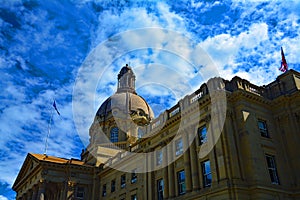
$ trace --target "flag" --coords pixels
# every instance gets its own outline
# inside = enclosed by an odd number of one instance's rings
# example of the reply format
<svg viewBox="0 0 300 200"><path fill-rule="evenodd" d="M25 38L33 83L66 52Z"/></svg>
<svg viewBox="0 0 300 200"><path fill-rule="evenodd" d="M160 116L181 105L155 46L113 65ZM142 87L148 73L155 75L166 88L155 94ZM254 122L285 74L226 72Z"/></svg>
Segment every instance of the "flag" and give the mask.
<svg viewBox="0 0 300 200"><path fill-rule="evenodd" d="M285 58L282 46L281 48L281 58L282 56L281 67L279 69L280 71L285 72L288 70L288 65Z"/></svg>
<svg viewBox="0 0 300 200"><path fill-rule="evenodd" d="M56 111L59 116L60 114L57 108L55 100L54 99L53 106Z"/></svg>

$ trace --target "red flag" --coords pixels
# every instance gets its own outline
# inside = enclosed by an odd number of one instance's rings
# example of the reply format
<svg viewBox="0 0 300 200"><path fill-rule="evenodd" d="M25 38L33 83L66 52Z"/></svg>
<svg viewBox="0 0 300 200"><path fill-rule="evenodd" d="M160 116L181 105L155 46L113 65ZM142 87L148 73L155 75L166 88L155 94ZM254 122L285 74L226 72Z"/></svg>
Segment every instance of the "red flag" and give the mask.
<svg viewBox="0 0 300 200"><path fill-rule="evenodd" d="M282 46L281 48L281 57L282 55L281 67L279 69L280 71L285 72L288 70L288 65L285 58Z"/></svg>
<svg viewBox="0 0 300 200"><path fill-rule="evenodd" d="M55 109L58 115L60 115L60 114L57 108L55 100L54 99L53 106Z"/></svg>

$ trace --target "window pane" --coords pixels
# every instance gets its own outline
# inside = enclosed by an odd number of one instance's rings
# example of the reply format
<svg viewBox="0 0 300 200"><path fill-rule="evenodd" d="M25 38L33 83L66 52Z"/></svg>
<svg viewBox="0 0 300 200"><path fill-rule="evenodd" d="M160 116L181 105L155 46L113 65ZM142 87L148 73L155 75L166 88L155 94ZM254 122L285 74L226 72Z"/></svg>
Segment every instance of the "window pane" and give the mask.
<svg viewBox="0 0 300 200"><path fill-rule="evenodd" d="M269 173L271 181L271 183L275 184L279 184L279 180L278 176L277 169L275 161L275 157L274 156L266 155L266 157L268 168Z"/></svg>
<svg viewBox="0 0 300 200"><path fill-rule="evenodd" d="M110 132L110 138L111 142L118 142L118 133L119 131L117 127L113 127Z"/></svg>
<svg viewBox="0 0 300 200"><path fill-rule="evenodd" d="M162 163L162 158L163 160L162 155L162 150L157 150L156 153L156 165L161 165Z"/></svg>
<svg viewBox="0 0 300 200"><path fill-rule="evenodd" d="M207 186L211 185L212 179L212 178L211 174L209 174L205 176L205 180L206 186Z"/></svg>
<svg viewBox="0 0 300 200"><path fill-rule="evenodd" d="M185 180L185 175L184 171L180 171L182 172L179 172L179 180L181 181Z"/></svg>
<svg viewBox="0 0 300 200"><path fill-rule="evenodd" d="M266 121L262 120L258 120L258 127L261 134L261 136L265 137L269 137L267 127Z"/></svg>
<svg viewBox="0 0 300 200"><path fill-rule="evenodd" d="M211 185L212 180L211 169L210 165L210 161L209 160L207 161L202 162L201 167L202 165L202 173L203 177L204 187L207 187Z"/></svg>
<svg viewBox="0 0 300 200"><path fill-rule="evenodd" d="M132 172L131 179L131 183L135 183L137 181L137 177L136 170L135 168Z"/></svg>
<svg viewBox="0 0 300 200"><path fill-rule="evenodd" d="M179 195L184 194L185 194L186 190L185 179L185 173L183 169L182 171L181 171L177 173L178 185L178 189Z"/></svg>
<svg viewBox="0 0 300 200"><path fill-rule="evenodd" d="M106 184L104 184L103 187L102 192L102 196L106 196Z"/></svg>
<svg viewBox="0 0 300 200"><path fill-rule="evenodd" d="M204 166L205 172L206 174L211 172L210 165L210 161L206 161L205 163L204 161L204 165L205 167Z"/></svg>
<svg viewBox="0 0 300 200"><path fill-rule="evenodd" d="M158 200L163 200L163 198L164 184L163 179L159 179L157 182L157 188Z"/></svg>
<svg viewBox="0 0 300 200"><path fill-rule="evenodd" d="M84 197L84 187L77 187L76 197L79 199L83 199Z"/></svg>
<svg viewBox="0 0 300 200"><path fill-rule="evenodd" d="M259 128L260 129L265 129L264 123L261 121L258 122Z"/></svg>
<svg viewBox="0 0 300 200"><path fill-rule="evenodd" d="M137 195L135 194L131 196L131 200L137 200Z"/></svg>
<svg viewBox="0 0 300 200"><path fill-rule="evenodd" d="M272 164L271 157L268 156L266 157L267 161L268 169L271 165L272 167Z"/></svg>
<svg viewBox="0 0 300 200"><path fill-rule="evenodd" d="M115 180L112 180L111 183L111 192L114 192L115 190Z"/></svg>
<svg viewBox="0 0 300 200"><path fill-rule="evenodd" d="M199 142L200 145L206 142L207 142L207 130L206 126L201 126L203 127L198 128L198 132Z"/></svg>
<svg viewBox="0 0 300 200"><path fill-rule="evenodd" d="M126 184L126 177L127 176L123 175L121 177L121 188L124 188Z"/></svg>
<svg viewBox="0 0 300 200"><path fill-rule="evenodd" d="M182 139L178 139L175 143L175 149L176 147L175 151L176 149L175 155L178 156L182 154L183 152L183 146Z"/></svg>

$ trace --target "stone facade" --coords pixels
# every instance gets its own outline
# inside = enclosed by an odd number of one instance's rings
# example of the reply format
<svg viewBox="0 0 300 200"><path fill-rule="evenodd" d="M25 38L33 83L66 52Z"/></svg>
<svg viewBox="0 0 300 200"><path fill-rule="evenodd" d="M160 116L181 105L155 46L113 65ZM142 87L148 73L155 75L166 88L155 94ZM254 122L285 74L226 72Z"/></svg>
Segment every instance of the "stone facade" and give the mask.
<svg viewBox="0 0 300 200"><path fill-rule="evenodd" d="M218 78L212 78L192 94L187 95L171 108L162 113L150 122L129 131L141 131L140 138L134 141L120 130L116 136L115 132L116 123L112 114L113 108L99 121L97 114L90 130L91 143L81 154L82 160L71 160L36 154L28 154L13 187L17 194L17 199L123 199L131 200L138 199L158 200L163 199L295 199L300 199L300 158L298 154L298 148L300 144L300 73L290 70L276 78L274 82L264 86L257 86L246 80L236 77L229 81ZM106 140L97 140L99 130L107 136ZM135 92L134 87L124 92ZM115 136L114 143L108 142Z"/></svg>

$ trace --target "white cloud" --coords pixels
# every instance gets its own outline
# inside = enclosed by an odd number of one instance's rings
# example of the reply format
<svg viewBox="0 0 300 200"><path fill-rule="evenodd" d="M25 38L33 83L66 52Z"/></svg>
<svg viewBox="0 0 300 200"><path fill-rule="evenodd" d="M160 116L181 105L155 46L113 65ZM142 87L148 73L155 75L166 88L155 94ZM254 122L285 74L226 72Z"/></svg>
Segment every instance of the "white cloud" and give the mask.
<svg viewBox="0 0 300 200"><path fill-rule="evenodd" d="M24 82L25 86L18 86L11 81L16 77L7 75L3 77L3 82L8 87L4 88L5 101L3 101L3 105L0 116L1 124L0 128L2 136L0 143L2 155L6 155L1 158L0 167L0 181L12 185L21 166L23 160L28 152L40 153L44 153L45 141L47 133L51 110L55 112L52 105L55 95L54 91L50 90L41 91L34 99L30 99L29 95L35 95L29 91L24 87L27 86L33 88L38 85L42 81L38 78L36 79L27 77ZM73 138L77 135L72 122L72 111L71 102L65 103L64 97L70 94L72 88L70 84L62 87L56 91L58 100L57 105L61 113L61 117L59 117L54 113L51 127L51 131L48 143L49 148L48 153L61 157L74 157L73 152L74 148L77 148ZM66 148L61 148L62 145ZM71 132L70 130L75 130Z"/></svg>
<svg viewBox="0 0 300 200"><path fill-rule="evenodd" d="M173 12L171 12L169 6L165 3L161 2L157 2L152 5L156 12L148 12L145 7L137 7L125 8L122 12L116 13L113 9L102 12L98 17L99 21L99 27L96 33L94 46L98 45L100 41L101 42L116 33L119 33L124 31L142 28L147 28L151 27L168 29L173 30L177 30L181 32L185 29L185 24L183 18ZM159 35L150 35L150 37L146 37L149 39L153 37L157 37ZM131 38L128 42L133 42Z"/></svg>
<svg viewBox="0 0 300 200"><path fill-rule="evenodd" d="M235 59L238 53L241 48L251 49L257 46L262 42L268 39L268 27L266 23L262 23L258 24L254 24L248 29L236 36L233 36L229 34L222 34L210 37L205 40L198 45L206 51L207 51L219 68L222 69L223 66L228 65L235 67Z"/></svg>
<svg viewBox="0 0 300 200"><path fill-rule="evenodd" d="M0 200L8 200L8 198L2 195L0 195Z"/></svg>

